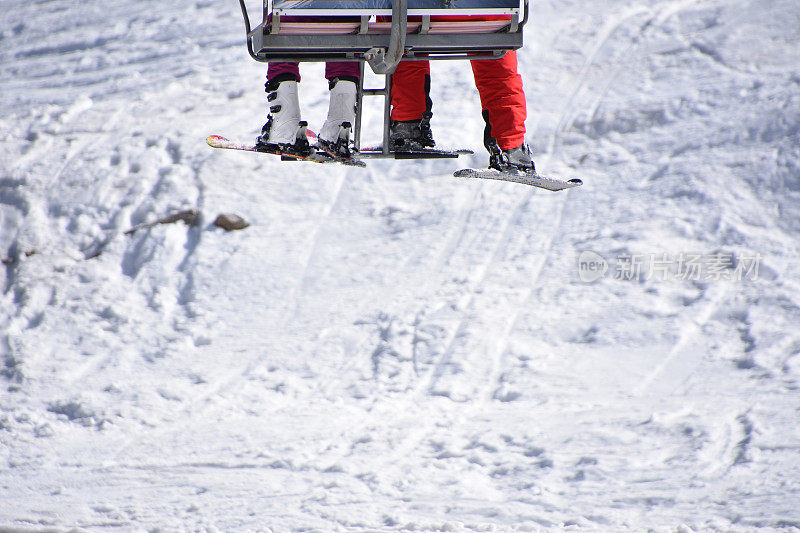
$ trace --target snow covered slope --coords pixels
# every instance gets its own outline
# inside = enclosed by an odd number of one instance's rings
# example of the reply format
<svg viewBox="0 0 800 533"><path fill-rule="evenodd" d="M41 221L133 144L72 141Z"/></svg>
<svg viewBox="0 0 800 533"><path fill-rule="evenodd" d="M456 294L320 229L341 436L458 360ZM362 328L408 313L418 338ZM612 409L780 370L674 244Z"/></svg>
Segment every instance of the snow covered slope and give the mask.
<svg viewBox="0 0 800 533"><path fill-rule="evenodd" d="M264 122L263 66L248 59L236 2L5 1L0 29L0 260L0 530L436 531L639 530L800 529L800 63L800 11L796 0L539 0L519 58L529 104L528 133L540 171L585 180L580 189L555 194L506 183L459 180L450 175L457 167L486 165L479 105L468 64L447 61L433 64L434 134L442 144L465 143L478 153L460 161L371 161L365 170L278 161L266 156L213 151L202 141L210 132L250 141ZM328 103L321 64L303 65L301 104L312 128L318 128ZM189 208L200 212L197 225L161 224L126 235L127 230ZM239 213L252 226L229 234L211 224L219 213ZM380 110L372 109L364 127L378 135Z"/></svg>

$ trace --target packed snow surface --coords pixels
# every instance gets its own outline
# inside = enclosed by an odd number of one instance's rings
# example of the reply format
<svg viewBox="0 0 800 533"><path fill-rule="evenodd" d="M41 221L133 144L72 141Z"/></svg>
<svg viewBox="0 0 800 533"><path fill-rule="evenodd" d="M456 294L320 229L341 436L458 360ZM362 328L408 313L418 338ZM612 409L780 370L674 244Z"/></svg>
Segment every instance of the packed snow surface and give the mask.
<svg viewBox="0 0 800 533"><path fill-rule="evenodd" d="M265 119L264 66L248 58L236 1L4 0L0 32L0 531L488 531L585 530L739 531L800 529L800 8L796 0L537 0L519 59L528 102L527 137L541 173L584 180L580 188L555 194L516 184L451 177L456 168L486 166L479 103L467 62L433 63L434 134L441 145L475 148L475 156L424 162L370 160L366 169L284 162L268 155L212 150L203 139L214 132L242 142L254 139ZM327 87L320 64L303 64L302 116L317 130L327 110ZM378 99L366 99L364 135L377 140L381 126ZM212 223L222 213L239 214L251 226L228 233ZM188 209L198 211L196 223L149 224Z"/></svg>

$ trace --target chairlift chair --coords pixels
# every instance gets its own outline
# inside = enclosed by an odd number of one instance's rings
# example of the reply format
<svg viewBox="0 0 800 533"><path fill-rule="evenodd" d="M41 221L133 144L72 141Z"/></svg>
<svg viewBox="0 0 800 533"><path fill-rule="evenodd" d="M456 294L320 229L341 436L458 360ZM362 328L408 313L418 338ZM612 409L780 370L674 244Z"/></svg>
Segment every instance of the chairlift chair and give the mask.
<svg viewBox="0 0 800 533"><path fill-rule="evenodd" d="M457 157L459 153L437 150L410 153L391 151L389 139L391 100L391 75L400 61L433 60L495 59L522 46L524 26L528 17L528 0L263 0L262 22L252 29L245 0L239 0L245 24L247 48L252 58L260 62L359 61L361 74L358 86L353 142L360 158L410 158ZM361 120L362 100L364 95L384 96L383 140L381 147L361 150ZM385 76L385 87L377 89L364 89L364 66L367 62L376 74Z"/></svg>

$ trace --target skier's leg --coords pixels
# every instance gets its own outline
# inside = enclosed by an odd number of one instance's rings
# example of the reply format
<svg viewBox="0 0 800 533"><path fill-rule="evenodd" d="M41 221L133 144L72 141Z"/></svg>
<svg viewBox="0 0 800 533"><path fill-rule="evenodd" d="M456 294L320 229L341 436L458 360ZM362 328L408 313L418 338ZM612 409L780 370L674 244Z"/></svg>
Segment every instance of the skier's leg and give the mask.
<svg viewBox="0 0 800 533"><path fill-rule="evenodd" d="M430 65L428 61L401 61L391 77L392 92L391 97L392 112L391 119L395 121L408 121L421 119L424 112L432 106L428 94L430 87Z"/></svg>
<svg viewBox="0 0 800 533"><path fill-rule="evenodd" d="M256 140L256 146L271 149L279 148L285 149L296 144L298 133L300 129L300 113L298 93L298 83L300 78L298 63L270 63L265 89L269 106L269 113L266 124L262 128L261 134Z"/></svg>
<svg viewBox="0 0 800 533"><path fill-rule="evenodd" d="M515 51L510 51L501 58L488 60L472 60L471 64L477 88L479 92L482 110L488 115L488 122L491 127L491 132L501 149L509 149L520 145L524 141L526 112L526 102L521 77L517 71L517 60Z"/></svg>
<svg viewBox="0 0 800 533"><path fill-rule="evenodd" d="M429 61L401 61L391 77L391 107L390 140L394 148L418 148L431 147L435 145L430 127L430 120L432 116L432 102L429 96L431 80Z"/></svg>
<svg viewBox="0 0 800 533"><path fill-rule="evenodd" d="M510 51L501 58L489 60L471 60L475 82L479 92L483 116L486 122L484 142L490 153L490 166L502 169L509 166L526 170L533 170L534 166L530 156L530 152L524 141L526 110L526 103L521 77L517 71L516 51Z"/></svg>
<svg viewBox="0 0 800 533"><path fill-rule="evenodd" d="M327 62L325 75L329 82L330 97L328 114L319 134L320 147L341 155L349 155L349 135L355 121L358 78L359 80L359 64L355 62Z"/></svg>
<svg viewBox="0 0 800 533"><path fill-rule="evenodd" d="M349 79L352 81L357 82L359 78L359 63L354 61L350 62L326 62L325 71L325 76L329 81L335 78Z"/></svg>
<svg viewBox="0 0 800 533"><path fill-rule="evenodd" d="M299 64L295 62L272 62L268 64L267 81L280 77L283 79L293 79L297 82L301 82L301 78L299 70Z"/></svg>

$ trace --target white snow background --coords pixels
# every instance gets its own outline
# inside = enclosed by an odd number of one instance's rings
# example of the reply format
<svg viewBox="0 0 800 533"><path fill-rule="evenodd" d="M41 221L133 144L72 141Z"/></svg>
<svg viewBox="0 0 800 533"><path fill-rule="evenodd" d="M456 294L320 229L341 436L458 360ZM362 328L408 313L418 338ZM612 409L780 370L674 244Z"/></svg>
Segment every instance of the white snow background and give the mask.
<svg viewBox="0 0 800 533"><path fill-rule="evenodd" d="M433 63L434 134L441 144L473 147L477 155L454 161L373 161L364 169L282 162L270 156L209 149L203 139L212 132L251 142L266 118L263 65L251 60L244 49L241 15L234 1L3 0L0 34L0 531L496 531L579 530L736 531L800 529L800 8L797 0L537 0L519 57L528 103L527 135L541 173L584 179L583 187L556 194L515 184L452 178L456 168L486 165L478 99L467 62ZM302 65L301 101L305 120L318 130L328 105L321 64ZM126 230L186 208L200 211L199 225L164 224L125 235ZM608 262L608 272L592 284L579 277L578 257L589 250ZM681 274L681 257L726 258L713 272ZM252 225L230 234L211 224L219 213L238 213ZM668 269L625 272L625 258L668 259ZM379 137L379 99L367 99L365 133ZM748 256L758 268L738 277Z"/></svg>

